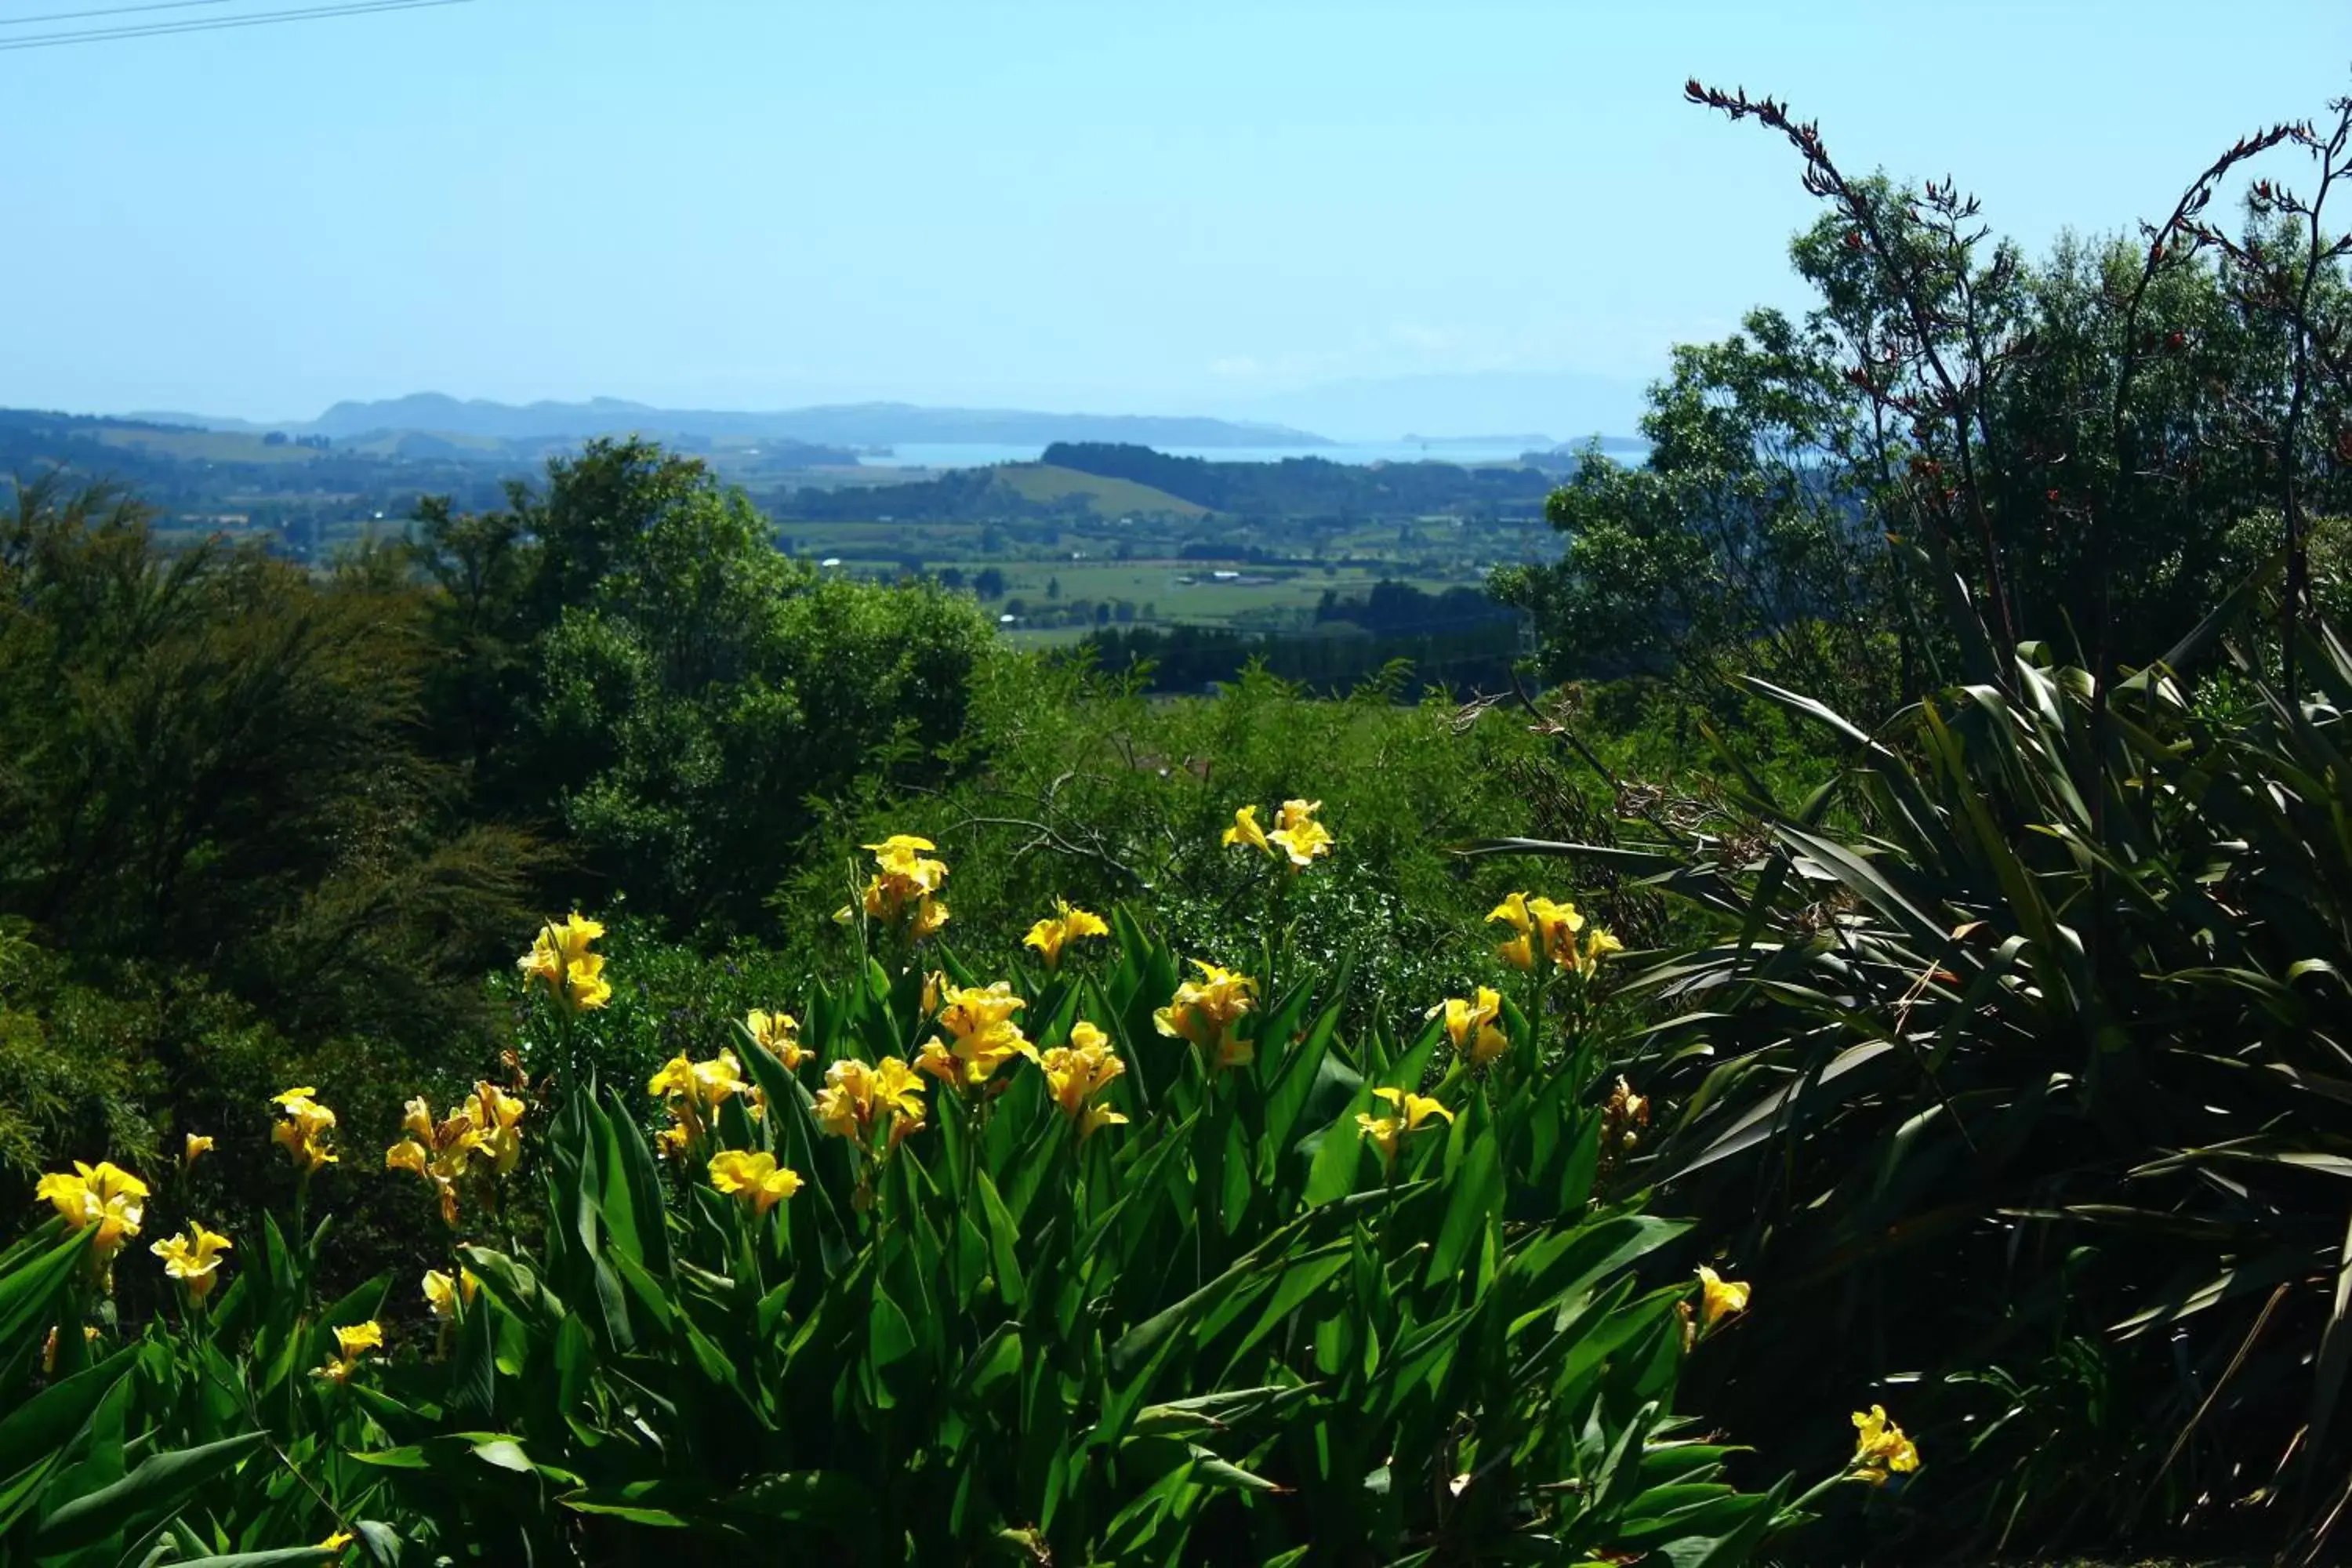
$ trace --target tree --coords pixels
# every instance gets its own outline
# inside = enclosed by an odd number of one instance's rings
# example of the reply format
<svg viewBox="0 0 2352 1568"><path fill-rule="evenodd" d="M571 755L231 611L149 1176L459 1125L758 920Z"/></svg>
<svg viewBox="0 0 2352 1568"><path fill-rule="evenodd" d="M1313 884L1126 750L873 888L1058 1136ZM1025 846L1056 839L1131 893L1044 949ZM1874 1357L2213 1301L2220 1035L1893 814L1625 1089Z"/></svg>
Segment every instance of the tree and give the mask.
<svg viewBox="0 0 2352 1568"><path fill-rule="evenodd" d="M54 474L20 487L0 538L0 1095L37 1120L1 1164L52 1131L79 1153L96 1123L68 1108L169 1083L176 1113L202 1131L260 1138L264 1100L323 1054L360 1068L387 1091L458 1047L471 1057L490 1030L480 973L509 957L543 859L530 834L476 816L465 769L436 754L423 717L434 652L422 591L397 554L365 551L320 576L249 546L164 547L141 504L104 489L76 489Z"/></svg>
<svg viewBox="0 0 2352 1568"><path fill-rule="evenodd" d="M1547 521L1568 539L1559 563L1496 572L1493 595L1538 617L1554 675L1667 674L1714 690L1734 668L1847 696L1887 691L1886 633L1893 621L1886 545L1868 528L1868 458L1858 401L1842 384L1827 332L1760 310L1722 343L1677 346L1668 378L1652 388L1642 428L1652 452L1641 468L1626 468L1591 446L1546 503Z"/></svg>
<svg viewBox="0 0 2352 1568"><path fill-rule="evenodd" d="M1006 580L1001 569L991 565L981 570L972 579L973 589L978 597L984 602L1002 598L1006 591Z"/></svg>
<svg viewBox="0 0 2352 1568"><path fill-rule="evenodd" d="M2251 212L2244 239L2216 242L2204 258L2180 237L2219 174L2205 175L2152 245L2063 240L2038 265L1988 239L1973 202L1946 184L1843 179L1810 142L1809 182L1834 208L1792 244L1792 259L1820 301L1801 321L1759 310L1723 342L1676 348L1671 375L1650 390L1647 462L1628 470L1591 451L1547 503L1547 519L1568 538L1559 563L1496 574L1494 593L1535 616L1553 675L1652 672L1712 692L1733 672L1754 674L1865 714L1956 678L2001 679L1995 647L2046 639L2104 673L2158 658L2275 544L2280 475L2309 474L2297 493L2312 513L2352 505L2352 470L2326 449L2352 415L2352 378L2297 370L2295 317L2277 304L2282 287L2238 258L2291 254L2290 238L2264 211ZM2298 304L2315 342L2341 337L2347 297L2340 252L2323 257ZM1760 114L1727 95L1718 107Z"/></svg>
<svg viewBox="0 0 2352 1568"><path fill-rule="evenodd" d="M789 871L823 801L880 787L957 736L972 673L990 641L970 605L927 583L885 587L824 576L772 549L766 521L740 492L725 488L698 461L633 441L592 443L576 458L552 462L543 493L516 487L503 513L457 518L438 503L425 508L418 555L435 585L439 679L458 695L444 720L512 819L547 826L568 844L594 892L618 891L685 930L745 931L763 921L763 900Z"/></svg>

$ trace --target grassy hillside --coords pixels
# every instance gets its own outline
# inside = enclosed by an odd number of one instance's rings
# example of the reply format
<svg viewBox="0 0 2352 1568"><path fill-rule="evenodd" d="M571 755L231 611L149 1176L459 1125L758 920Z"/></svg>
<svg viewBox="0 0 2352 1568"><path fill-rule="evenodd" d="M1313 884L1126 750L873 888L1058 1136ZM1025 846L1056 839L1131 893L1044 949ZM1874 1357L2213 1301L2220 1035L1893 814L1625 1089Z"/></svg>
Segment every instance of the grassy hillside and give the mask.
<svg viewBox="0 0 2352 1568"><path fill-rule="evenodd" d="M1034 504L1048 505L1080 498L1096 514L1108 517L1136 514L1194 517L1204 515L1209 509L1151 487L1128 479L1100 476L1047 464L1011 464L995 469L997 486Z"/></svg>
<svg viewBox="0 0 2352 1568"><path fill-rule="evenodd" d="M267 445L263 435L247 432L219 431L128 424L104 423L92 426L87 435L110 447L128 448L186 462L280 464L301 464L318 460L328 455L323 450L286 442Z"/></svg>

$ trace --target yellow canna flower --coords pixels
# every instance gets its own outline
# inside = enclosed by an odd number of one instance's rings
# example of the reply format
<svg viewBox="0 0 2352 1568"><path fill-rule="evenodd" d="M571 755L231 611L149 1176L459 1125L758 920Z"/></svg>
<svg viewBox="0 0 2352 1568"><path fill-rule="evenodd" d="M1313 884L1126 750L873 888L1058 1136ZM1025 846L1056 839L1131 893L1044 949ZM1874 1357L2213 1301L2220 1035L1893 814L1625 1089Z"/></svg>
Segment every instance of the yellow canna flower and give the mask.
<svg viewBox="0 0 2352 1568"><path fill-rule="evenodd" d="M676 1138L663 1134L666 1149L673 1144L678 1151L709 1134L717 1108L736 1094L750 1095L751 1087L742 1079L740 1062L731 1050L723 1048L713 1058L698 1063L682 1053L667 1063L648 1080L648 1092L664 1100L674 1121Z"/></svg>
<svg viewBox="0 0 2352 1568"><path fill-rule="evenodd" d="M814 1115L824 1131L846 1138L864 1139L878 1122L887 1122L890 1146L924 1126L925 1111L920 1077L901 1058L889 1056L875 1067L847 1058L834 1063L827 1070L825 1086L815 1097Z"/></svg>
<svg viewBox="0 0 2352 1568"><path fill-rule="evenodd" d="M1023 941L1025 945L1038 949L1049 972L1057 968L1064 947L1071 941L1108 936L1109 929L1102 918L1057 898L1055 916L1037 920Z"/></svg>
<svg viewBox="0 0 2352 1568"><path fill-rule="evenodd" d="M1101 1127L1127 1123L1127 1116L1096 1101L1094 1098L1127 1070L1124 1062L1115 1053L1107 1036L1091 1022L1081 1020L1073 1026L1069 1045L1045 1051L1040 1060L1054 1099L1060 1110L1076 1124L1081 1141Z"/></svg>
<svg viewBox="0 0 2352 1568"><path fill-rule="evenodd" d="M1257 807L1254 804L1242 805L1236 810L1233 826L1223 831L1221 841L1223 846L1250 847L1269 855L1274 852L1267 835L1256 821Z"/></svg>
<svg viewBox="0 0 2352 1568"><path fill-rule="evenodd" d="M845 1058L835 1062L826 1071L824 1086L814 1096L814 1113L824 1131L846 1138L858 1137L871 1118L872 1069L864 1062Z"/></svg>
<svg viewBox="0 0 2352 1568"><path fill-rule="evenodd" d="M528 1108L523 1100L486 1079L475 1083L472 1120L479 1139L478 1151L487 1158L494 1173L499 1176L509 1174L519 1162L521 1147L520 1124Z"/></svg>
<svg viewBox="0 0 2352 1568"><path fill-rule="evenodd" d="M1454 1113L1436 1100L1395 1088L1382 1087L1374 1089L1374 1096L1390 1103L1394 1113L1377 1118L1362 1112L1357 1115L1358 1129L1380 1148L1385 1160L1392 1163L1398 1154L1403 1136L1425 1124L1433 1117L1442 1117L1449 1123L1454 1121Z"/></svg>
<svg viewBox="0 0 2352 1568"><path fill-rule="evenodd" d="M350 1545L355 1538L351 1531L339 1530L319 1543L317 1550L334 1552L339 1552Z"/></svg>
<svg viewBox="0 0 2352 1568"><path fill-rule="evenodd" d="M610 1001L611 986L603 976L604 957L591 951L591 943L604 935L605 927L573 911L562 924L550 922L541 927L532 947L516 961L527 984L544 989L562 1010L573 1013L602 1008Z"/></svg>
<svg viewBox="0 0 2352 1568"><path fill-rule="evenodd" d="M796 1070L813 1054L801 1045L798 1037L799 1023L792 1015L780 1011L772 1013L762 1009L752 1009L746 1016L742 1027L751 1041L776 1057L787 1071Z"/></svg>
<svg viewBox="0 0 2352 1568"><path fill-rule="evenodd" d="M1533 922L1527 907L1527 894L1516 892L1507 896L1486 918L1488 923L1504 922L1518 934L1498 945L1496 952L1506 963L1523 972L1533 970L1535 963L1535 952L1531 938Z"/></svg>
<svg viewBox="0 0 2352 1568"><path fill-rule="evenodd" d="M210 1136L192 1133L185 1136L183 1161L184 1170L191 1168L198 1158L213 1150L215 1141Z"/></svg>
<svg viewBox="0 0 2352 1568"><path fill-rule="evenodd" d="M380 1324L373 1320L355 1325L333 1328L339 1353L324 1365L313 1371L312 1376L338 1384L347 1383L365 1353L382 1349L383 1340Z"/></svg>
<svg viewBox="0 0 2352 1568"><path fill-rule="evenodd" d="M909 923L910 941L920 942L934 934L947 923L950 918L950 910L944 902L927 895L917 900L913 917Z"/></svg>
<svg viewBox="0 0 2352 1568"><path fill-rule="evenodd" d="M281 1114L271 1133L274 1141L285 1148L289 1157L305 1174L314 1173L327 1163L335 1163L339 1157L326 1141L326 1134L336 1126L335 1113L315 1100L315 1089L303 1085L272 1098Z"/></svg>
<svg viewBox="0 0 2352 1568"><path fill-rule="evenodd" d="M656 1136L657 1152L667 1157L683 1158L688 1152L689 1144L689 1136L685 1127L674 1125L658 1131Z"/></svg>
<svg viewBox="0 0 2352 1568"><path fill-rule="evenodd" d="M1011 1016L1026 1005L1024 1000L1012 993L1009 982L999 981L986 987L951 987L942 996L937 1021L949 1037L946 1042L935 1037L924 1046L916 1065L922 1071L949 1083L971 1089L984 1083L1002 1067L1018 1055L1035 1059L1037 1053Z"/></svg>
<svg viewBox="0 0 2352 1568"><path fill-rule="evenodd" d="M1316 818L1315 814L1320 810L1321 803L1295 799L1285 802L1278 810L1276 828L1265 836L1270 843L1283 850L1294 872L1307 868L1317 858L1328 855L1336 839Z"/></svg>
<svg viewBox="0 0 2352 1568"><path fill-rule="evenodd" d="M1236 1024L1253 1006L1254 980L1197 959L1192 962L1202 973L1200 980L1182 982L1169 1005L1154 1013L1154 1025L1160 1035L1186 1039L1201 1050L1213 1071L1248 1064L1254 1059L1254 1044L1238 1034Z"/></svg>
<svg viewBox="0 0 2352 1568"><path fill-rule="evenodd" d="M794 1194L803 1183L796 1172L779 1166L772 1153L761 1152L723 1151L709 1161L708 1168L713 1186L719 1192L732 1195L752 1207L756 1215L764 1216L775 1204Z"/></svg>
<svg viewBox="0 0 2352 1568"><path fill-rule="evenodd" d="M471 1270L461 1268L456 1278L442 1270L429 1270L422 1278L421 1288L433 1315L438 1320L448 1321L456 1318L462 1305L470 1305L479 1290L479 1280Z"/></svg>
<svg viewBox="0 0 2352 1568"><path fill-rule="evenodd" d="M1585 925L1584 917L1571 905L1517 891L1505 899L1487 917L1487 921L1507 923L1517 934L1497 947L1498 955L1509 965L1526 972L1534 969L1539 960L1559 967L1573 968L1579 964L1579 948L1574 937Z"/></svg>
<svg viewBox="0 0 2352 1568"><path fill-rule="evenodd" d="M459 1212L459 1184L483 1165L501 1176L511 1170L521 1151L517 1125L525 1109L522 1101L483 1081L469 1100L453 1108L447 1118L436 1121L428 1101L421 1096L406 1101L404 1129L408 1136L386 1149L385 1169L409 1171L435 1186L445 1224L457 1225Z"/></svg>
<svg viewBox="0 0 2352 1568"><path fill-rule="evenodd" d="M712 1058L693 1065L695 1092L701 1104L712 1110L734 1095L747 1092L750 1085L742 1079L740 1060L730 1049L723 1048Z"/></svg>
<svg viewBox="0 0 2352 1568"><path fill-rule="evenodd" d="M1856 1448L1849 1471L1854 1478L1874 1486L1885 1484L1891 1475L1915 1473L1921 1462L1916 1447L1900 1427L1890 1420L1882 1405L1874 1405L1868 1413L1854 1413L1851 1418L1857 1430Z"/></svg>
<svg viewBox="0 0 2352 1568"><path fill-rule="evenodd" d="M138 1177L108 1161L93 1165L76 1161L74 1172L46 1173L36 1183L35 1202L47 1202L76 1231L96 1225L95 1250L100 1258L110 1258L126 1240L139 1234L149 1189Z"/></svg>
<svg viewBox="0 0 2352 1568"><path fill-rule="evenodd" d="M693 1062L688 1055L680 1053L663 1066L648 1081L648 1092L657 1098L688 1097L694 1095L696 1083Z"/></svg>
<svg viewBox="0 0 2352 1568"><path fill-rule="evenodd" d="M1701 1266L1696 1271L1702 1290L1700 1315L1703 1327L1712 1331L1723 1318L1746 1311L1752 1289L1747 1283L1724 1279L1711 1268Z"/></svg>
<svg viewBox="0 0 2352 1568"><path fill-rule="evenodd" d="M1501 1005L1500 994L1491 987L1478 987L1474 1000L1449 998L1430 1009L1425 1017L1444 1016L1445 1032L1454 1050L1474 1068L1486 1066L1508 1049L1508 1036L1496 1025Z"/></svg>
<svg viewBox="0 0 2352 1568"><path fill-rule="evenodd" d="M192 1300L202 1301L216 1284L220 1252L234 1249L228 1237L191 1220L184 1233L152 1244L150 1253L163 1260L167 1276L182 1282Z"/></svg>
<svg viewBox="0 0 2352 1568"><path fill-rule="evenodd" d="M1597 973L1601 963L1606 958L1623 950L1623 944L1614 934L1601 927L1593 926L1584 931L1581 942L1574 948L1573 966L1579 974L1588 979Z"/></svg>
<svg viewBox="0 0 2352 1568"><path fill-rule="evenodd" d="M922 858L938 849L936 843L919 836L898 834L889 836L880 842L861 846L873 853L886 874L906 876L923 890L934 890L947 873L944 865Z"/></svg>
<svg viewBox="0 0 2352 1568"><path fill-rule="evenodd" d="M863 846L874 854L877 869L863 889L860 903L868 918L886 925L906 920L911 940L920 941L936 932L949 921L948 907L935 897L950 872L944 862L927 857L937 847L926 838L909 835L893 835L879 842ZM835 917L845 924L855 919L855 907L844 907Z"/></svg>
<svg viewBox="0 0 2352 1568"><path fill-rule="evenodd" d="M1545 897L1528 900L1527 906L1543 951L1551 963L1561 967L1573 967L1577 960L1576 933L1583 928L1586 921L1572 903L1558 903Z"/></svg>

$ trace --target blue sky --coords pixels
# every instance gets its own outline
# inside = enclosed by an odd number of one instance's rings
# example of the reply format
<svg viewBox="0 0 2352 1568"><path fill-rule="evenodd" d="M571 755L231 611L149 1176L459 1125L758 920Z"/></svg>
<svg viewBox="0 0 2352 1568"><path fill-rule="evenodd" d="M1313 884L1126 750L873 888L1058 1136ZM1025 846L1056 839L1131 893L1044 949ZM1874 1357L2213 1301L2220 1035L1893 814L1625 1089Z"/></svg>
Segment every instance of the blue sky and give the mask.
<svg viewBox="0 0 2352 1568"><path fill-rule="evenodd" d="M1785 147L1680 102L1689 74L1792 99L1851 167L1960 176L2004 229L2036 246L2065 227L2106 230L2168 205L2183 182L2239 132L2352 90L2352 4L2071 0L2035 5L1433 3L833 0L481 0L439 9L0 55L0 184L16 237L0 251L0 297L11 301L0 405L308 416L332 400L429 390L507 400L610 395L672 405L750 407L877 397L1121 411L1297 412L1327 384L1408 377L1437 405L1464 375L1523 386L1538 430L1546 376L1629 388L1658 369L1669 342L1720 333L1752 302L1796 303L1783 247L1811 210ZM51 30L6 23L131 0L0 0L0 37Z"/></svg>

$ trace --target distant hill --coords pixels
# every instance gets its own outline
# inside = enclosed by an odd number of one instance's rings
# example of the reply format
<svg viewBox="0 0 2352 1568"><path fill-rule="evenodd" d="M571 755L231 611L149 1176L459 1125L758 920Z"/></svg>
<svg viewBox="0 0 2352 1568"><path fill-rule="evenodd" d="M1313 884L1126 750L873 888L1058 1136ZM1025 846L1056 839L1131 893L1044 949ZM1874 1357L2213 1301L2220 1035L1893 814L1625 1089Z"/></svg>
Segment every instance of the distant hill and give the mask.
<svg viewBox="0 0 2352 1568"><path fill-rule="evenodd" d="M897 521L989 519L1016 512L1035 517L1142 515L1192 517L1213 512L1244 519L1352 519L1435 515L1537 515L1556 478L1534 468L1507 465L1465 466L1432 461L1348 465L1316 457L1236 462L1173 456L1132 444L1059 443L1048 446L1040 462L951 470L928 479L851 489L808 487L768 498L778 515L811 521L887 518Z"/></svg>
<svg viewBox="0 0 2352 1568"><path fill-rule="evenodd" d="M1231 463L1173 456L1132 444L1061 443L1047 447L1040 461L1060 468L1141 484L1212 510L1240 515L1274 516L1412 515L1477 505L1513 506L1539 505L1553 483L1549 476L1532 468L1486 465L1469 467L1435 461L1345 465L1313 457L1286 458L1275 463Z"/></svg>
<svg viewBox="0 0 2352 1568"><path fill-rule="evenodd" d="M425 393L377 402L339 402L314 421L264 426L244 421L180 414L139 416L157 421L239 431L271 429L350 439L401 431L526 443L635 434L699 440L782 442L839 449L890 447L900 444L974 443L1042 446L1059 440L1104 440L1201 447L1328 445L1324 437L1282 426L1201 417L1061 414L1015 410L926 407L897 402L832 405L773 412L667 409L612 398L516 405Z"/></svg>

